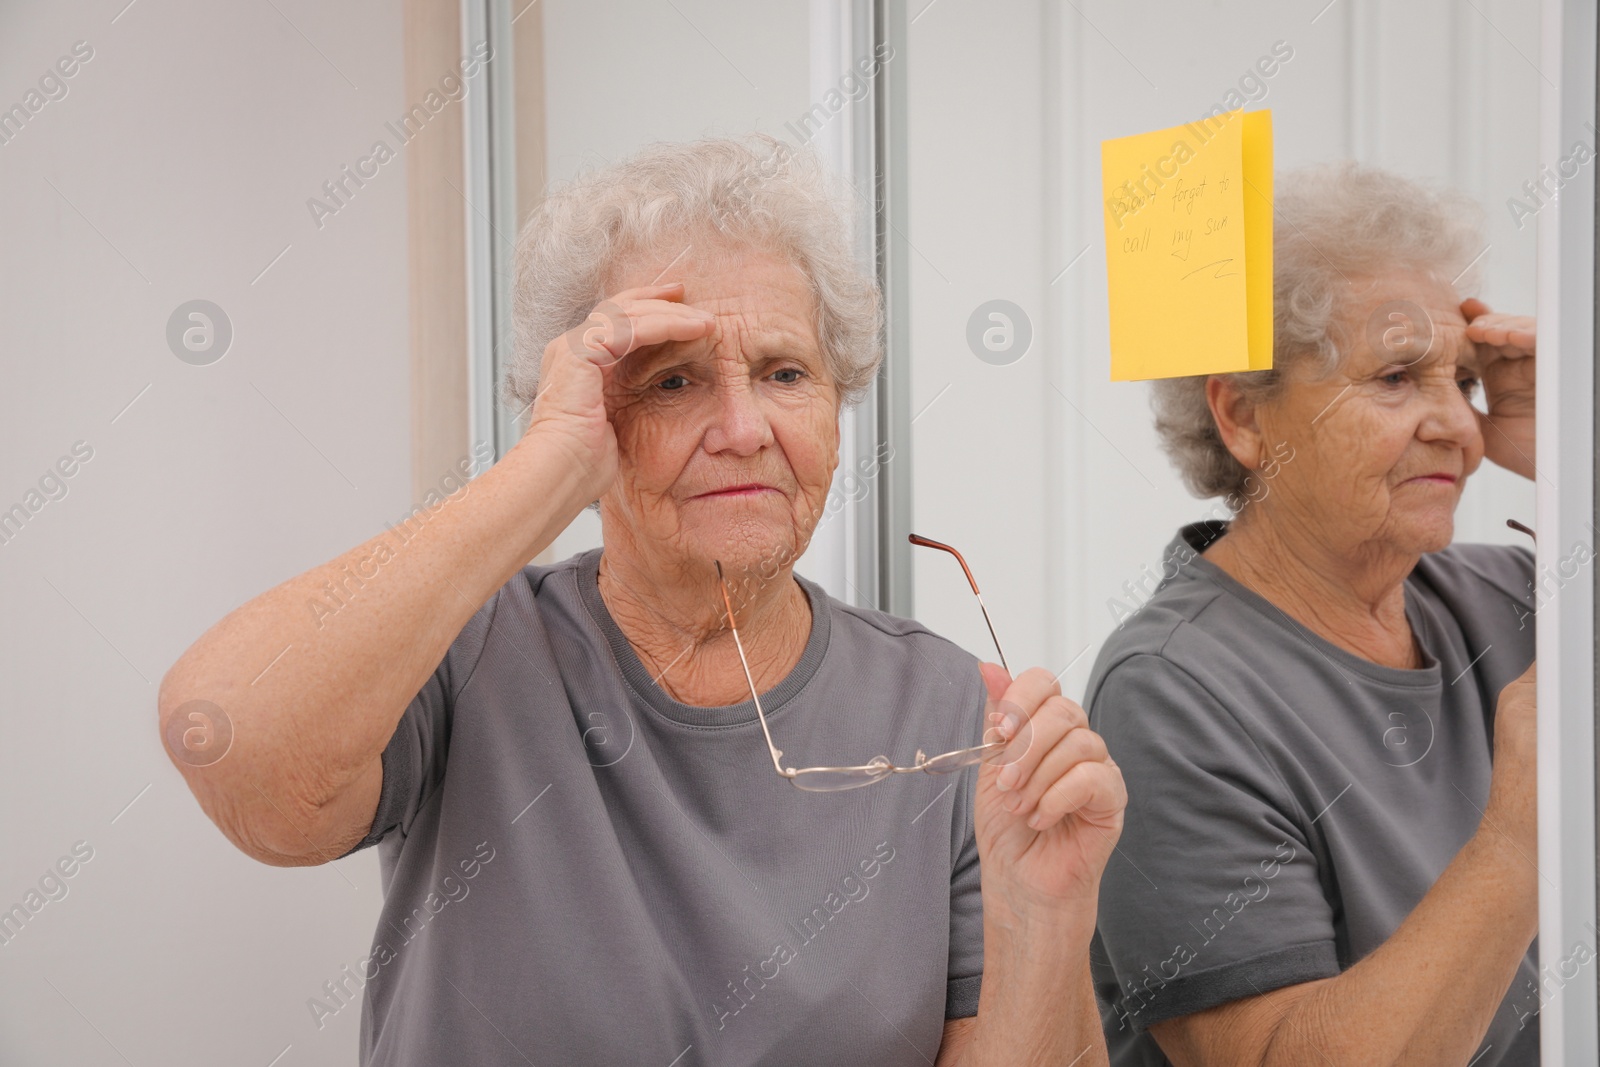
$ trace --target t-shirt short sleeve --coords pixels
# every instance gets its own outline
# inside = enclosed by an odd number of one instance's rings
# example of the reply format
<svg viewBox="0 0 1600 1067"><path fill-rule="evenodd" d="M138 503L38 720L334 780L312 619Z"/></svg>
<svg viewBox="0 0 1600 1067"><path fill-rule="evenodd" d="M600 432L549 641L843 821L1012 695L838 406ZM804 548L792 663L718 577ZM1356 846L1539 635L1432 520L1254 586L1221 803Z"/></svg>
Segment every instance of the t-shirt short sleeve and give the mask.
<svg viewBox="0 0 1600 1067"><path fill-rule="evenodd" d="M498 594L471 618L405 710L382 753L382 784L378 805L368 834L348 851L345 856L378 843L397 828L404 838L419 812L442 782L448 754L453 703L481 658L492 624Z"/></svg>
<svg viewBox="0 0 1600 1067"><path fill-rule="evenodd" d="M1132 1025L1137 1033L1153 1024L1247 996L1339 974L1333 910L1321 886L1318 869L1285 786L1251 739L1248 721L1237 716L1181 666L1161 655L1141 652L1112 667L1091 698L1091 726L1100 732L1130 786L1124 829L1102 879L1098 930L1121 991L1107 1025Z"/></svg>
<svg viewBox="0 0 1600 1067"><path fill-rule="evenodd" d="M980 869L974 822L977 770L970 768L961 772L959 796L955 805L952 842L955 858L951 880L948 981L945 1017L951 1019L971 1017L977 1015L982 976L983 954L983 918Z"/></svg>

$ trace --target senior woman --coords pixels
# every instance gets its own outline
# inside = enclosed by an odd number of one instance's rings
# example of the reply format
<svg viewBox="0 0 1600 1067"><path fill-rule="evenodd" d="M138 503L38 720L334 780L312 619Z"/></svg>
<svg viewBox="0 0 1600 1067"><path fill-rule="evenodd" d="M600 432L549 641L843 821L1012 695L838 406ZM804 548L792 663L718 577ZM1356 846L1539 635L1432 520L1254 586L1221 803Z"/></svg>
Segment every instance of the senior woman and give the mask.
<svg viewBox="0 0 1600 1067"><path fill-rule="evenodd" d="M198 705L231 722L233 744L219 760L173 757L208 815L241 850L269 865L315 865L378 842L386 897L371 956L308 1007L319 1020L363 987L363 1065L530 1063L787 1064L988 1064L1105 1062L1088 963L1099 876L1121 826L1122 780L1082 713L1040 668L1011 679L911 621L845 605L791 571L821 515L838 455L840 406L861 394L879 361L879 293L853 260L840 199L814 159L756 137L655 147L577 180L534 212L519 240L517 302L522 353L509 375L510 393L533 406L527 433L489 472L421 515L405 540L385 533L249 602L208 631L166 675L159 705L169 739ZM552 565L528 565L585 506L598 501L604 546ZM976 774L887 773L885 768L978 745L988 723L1001 732ZM342 605L332 614L307 609L332 589ZM866 766L855 775L808 772L806 767Z"/></svg>
<svg viewBox="0 0 1600 1067"><path fill-rule="evenodd" d="M1125 833L1105 875L1094 965L1114 1064L1201 1067L1421 1064L1530 1067L1538 1063L1534 755L1532 555L1526 546L1452 545L1454 514L1465 483L1484 457L1533 477L1533 324L1460 299L1484 248L1472 204L1382 172L1343 164L1284 176L1276 200L1274 369L1156 383L1154 399L1162 441L1195 495L1229 497L1238 515L1185 527L1168 548L1167 581L1104 645L1087 688L1091 719L1124 769L1130 794ZM1486 386L1486 414L1470 402L1480 380Z"/></svg>

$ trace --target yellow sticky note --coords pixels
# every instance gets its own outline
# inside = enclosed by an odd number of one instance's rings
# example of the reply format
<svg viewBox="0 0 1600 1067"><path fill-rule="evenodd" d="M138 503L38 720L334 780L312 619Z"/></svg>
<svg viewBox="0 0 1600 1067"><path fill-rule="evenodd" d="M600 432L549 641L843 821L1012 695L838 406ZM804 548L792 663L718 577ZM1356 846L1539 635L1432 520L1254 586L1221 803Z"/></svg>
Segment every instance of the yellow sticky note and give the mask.
<svg viewBox="0 0 1600 1067"><path fill-rule="evenodd" d="M1125 381L1271 368L1272 364L1272 137L1270 111L1235 111L1169 129L1102 142L1102 163L1109 300L1112 380Z"/></svg>

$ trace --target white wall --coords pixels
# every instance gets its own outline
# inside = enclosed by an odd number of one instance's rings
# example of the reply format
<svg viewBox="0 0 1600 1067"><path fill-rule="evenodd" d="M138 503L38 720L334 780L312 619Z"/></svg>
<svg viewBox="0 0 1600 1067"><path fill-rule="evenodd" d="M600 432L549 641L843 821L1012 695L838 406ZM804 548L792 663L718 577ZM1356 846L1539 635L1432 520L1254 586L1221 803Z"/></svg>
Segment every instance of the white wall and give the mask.
<svg viewBox="0 0 1600 1067"><path fill-rule="evenodd" d="M1038 663L1062 671L1064 691L1077 698L1113 619L1106 602L1159 557L1178 527L1208 509L1186 493L1155 442L1145 383L1110 383L1103 237L1099 199L1099 141L1190 121L1218 101L1277 40L1295 50L1254 107L1272 108L1278 167L1350 157L1459 186L1485 203L1488 218L1487 301L1498 309L1533 313L1533 225L1517 231L1504 204L1535 173L1538 96L1538 7L1532 0L1480 2L1341 0L1317 17L1321 4L1228 0L1211 4L1043 3L1038 0L991 0L985 4L912 0L908 49L912 270L914 515L918 531L966 551L1014 668ZM994 655L983 621L952 560L916 556L915 614L981 656ZM1520 540L1503 525L1507 516L1532 522L1533 484L1487 464L1470 482L1459 511L1458 540ZM1028 354L1008 367L982 364L966 346L965 327L973 308L998 297L1023 307L1035 334Z"/></svg>
<svg viewBox="0 0 1600 1067"><path fill-rule="evenodd" d="M0 510L22 501L45 471L81 439L94 455L0 552L0 909L10 909L79 840L94 855L0 952L0 1062L10 1067L225 1064L329 1067L354 1063L360 1007L344 1010L319 1033L304 1002L343 966L366 956L381 899L374 853L313 869L270 869L239 854L204 817L156 736L155 688L166 668L197 635L242 601L374 534L409 508L406 173L402 159L388 165L319 231L305 204L342 165L353 163L404 109L399 5L368 0L328 6L309 0L222 6L190 0L0 5L0 107L10 107L80 39L94 55L0 152ZM167 348L166 321L176 306L195 297L220 304L234 327L230 350L209 367L184 364Z"/></svg>

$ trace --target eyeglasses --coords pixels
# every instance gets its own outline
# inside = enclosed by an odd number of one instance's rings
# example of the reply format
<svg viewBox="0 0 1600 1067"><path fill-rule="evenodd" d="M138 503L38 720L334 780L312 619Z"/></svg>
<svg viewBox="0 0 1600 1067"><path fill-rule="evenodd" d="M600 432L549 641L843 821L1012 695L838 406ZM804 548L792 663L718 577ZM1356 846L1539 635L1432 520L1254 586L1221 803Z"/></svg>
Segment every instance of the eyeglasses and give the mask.
<svg viewBox="0 0 1600 1067"><path fill-rule="evenodd" d="M998 740L929 757L919 748L912 766L897 766L882 754L862 765L795 768L782 766L782 754L773 741L735 622L731 600L719 560L716 565L729 624L775 770L801 790L821 792L842 791L866 786L885 779L894 774L917 772L948 774L980 762L1004 749L1008 741ZM978 601L1003 666L1009 669L977 585L963 557L953 547L913 534L909 538L911 544L948 551L959 562Z"/></svg>

